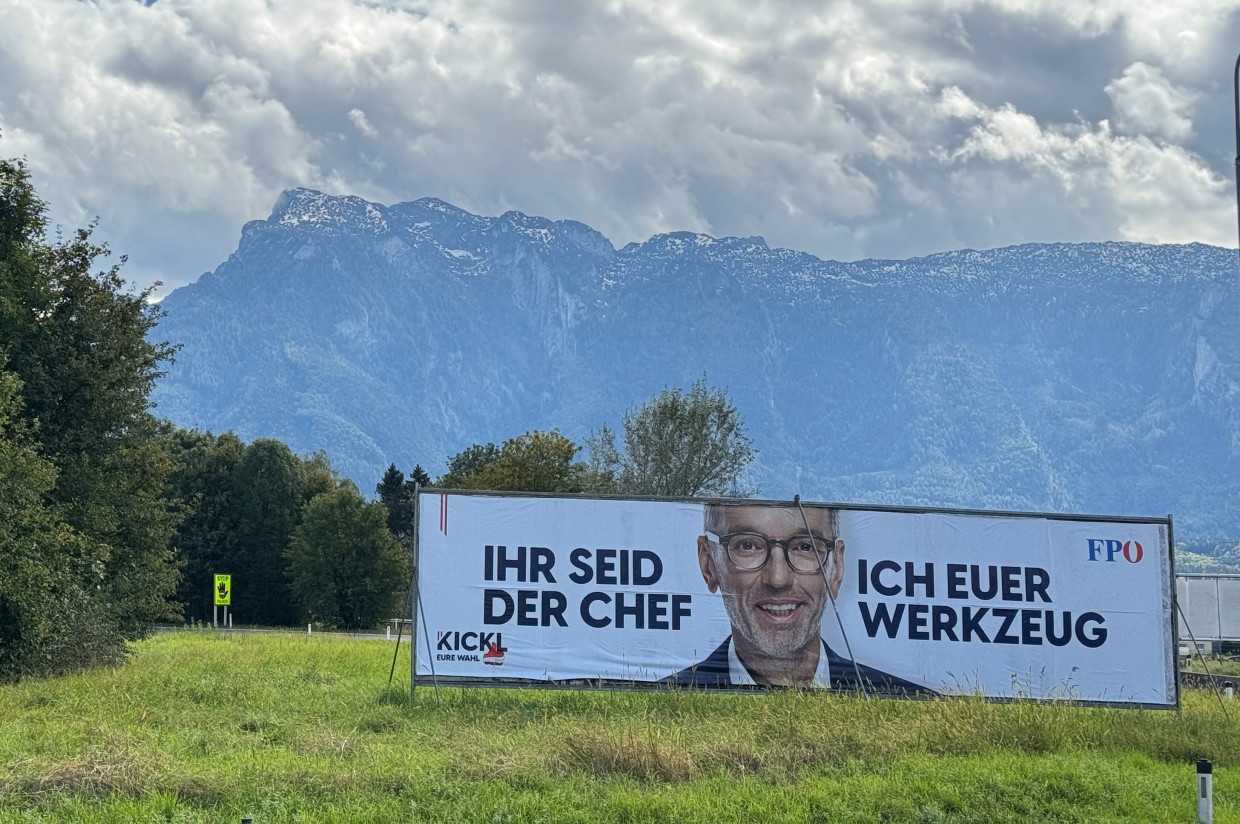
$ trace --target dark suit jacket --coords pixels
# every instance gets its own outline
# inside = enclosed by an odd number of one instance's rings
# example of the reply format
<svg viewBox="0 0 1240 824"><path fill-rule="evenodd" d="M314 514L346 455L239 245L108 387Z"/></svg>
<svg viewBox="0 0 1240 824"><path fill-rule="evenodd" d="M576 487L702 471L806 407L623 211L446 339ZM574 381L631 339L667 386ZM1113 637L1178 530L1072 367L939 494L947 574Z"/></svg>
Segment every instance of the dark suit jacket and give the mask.
<svg viewBox="0 0 1240 824"><path fill-rule="evenodd" d="M824 640L823 647L829 663L831 686L835 689L856 689L858 685L857 669L867 691L885 694L936 695L935 691L864 665L853 666L853 662L835 654ZM728 649L731 640L731 635L704 660L664 679L660 683L678 686L705 688L733 688L729 672Z"/></svg>

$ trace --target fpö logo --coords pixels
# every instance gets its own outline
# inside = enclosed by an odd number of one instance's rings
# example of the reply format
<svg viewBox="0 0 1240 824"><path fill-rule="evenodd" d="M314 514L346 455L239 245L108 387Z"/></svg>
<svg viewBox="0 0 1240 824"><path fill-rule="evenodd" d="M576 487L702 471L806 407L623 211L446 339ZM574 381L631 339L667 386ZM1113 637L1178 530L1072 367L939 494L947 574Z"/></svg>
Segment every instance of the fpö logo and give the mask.
<svg viewBox="0 0 1240 824"><path fill-rule="evenodd" d="M437 632L437 642L435 650L435 659L439 661L480 662L493 666L501 666L504 662L507 649L502 642L502 632L444 631Z"/></svg>
<svg viewBox="0 0 1240 824"><path fill-rule="evenodd" d="M1116 562L1121 559L1133 565L1142 561L1144 554L1143 546L1136 540L1122 541L1111 539L1087 539L1088 555L1088 561Z"/></svg>

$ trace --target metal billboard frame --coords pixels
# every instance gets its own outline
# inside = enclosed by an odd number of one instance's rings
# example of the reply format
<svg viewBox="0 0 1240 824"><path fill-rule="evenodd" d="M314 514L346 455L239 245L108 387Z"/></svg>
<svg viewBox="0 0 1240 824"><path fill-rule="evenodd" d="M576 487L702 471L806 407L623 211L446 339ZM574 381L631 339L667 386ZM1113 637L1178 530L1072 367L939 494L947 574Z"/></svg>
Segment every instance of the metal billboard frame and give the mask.
<svg viewBox="0 0 1240 824"><path fill-rule="evenodd" d="M556 681L524 679L484 679L435 676L433 669L430 679L417 675L418 628L422 625L420 582L421 493L494 498L530 498L699 504L726 503L780 507L796 506L796 500L759 499L728 497L686 497L448 489L436 487L415 487L412 560L413 566L410 612L412 619L410 662L410 692L414 695L418 686L441 686L510 689L664 692L693 687L670 687L653 682L587 679ZM1178 652L1179 608L1175 573L1173 517L1112 516L1092 514L873 504L815 501L800 501L805 506L835 508L852 511L957 515L1008 518L1034 518L1078 522L1125 523L1162 526L1166 529L1167 575L1163 582L1170 607L1167 623L1170 636L1164 654L1174 674L1174 704L1122 701L1089 701L1088 706L1115 708L1180 710L1181 692ZM777 687L734 687L708 689L711 694L762 694L781 689ZM1027 699L1018 697L982 696L989 703L1012 703L1033 700L1039 703L1074 703L1072 699ZM881 697L919 699L915 696L873 693Z"/></svg>

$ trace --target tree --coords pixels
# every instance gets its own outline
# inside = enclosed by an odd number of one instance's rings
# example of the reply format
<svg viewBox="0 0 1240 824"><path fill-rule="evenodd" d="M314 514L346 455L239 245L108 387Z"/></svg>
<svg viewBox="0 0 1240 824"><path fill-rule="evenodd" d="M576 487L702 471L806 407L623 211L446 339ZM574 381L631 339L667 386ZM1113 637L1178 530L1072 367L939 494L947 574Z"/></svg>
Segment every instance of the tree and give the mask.
<svg viewBox="0 0 1240 824"><path fill-rule="evenodd" d="M307 502L320 493L330 491L336 488L343 482L339 477L336 471L331 465L329 456L325 450L319 449L314 452L298 456L302 466L304 483L303 494L303 502Z"/></svg>
<svg viewBox="0 0 1240 824"><path fill-rule="evenodd" d="M474 488L467 484L466 479L499 458L500 448L489 442L484 445L474 444L467 448L450 459L447 472L437 481L436 486L447 489L464 488Z"/></svg>
<svg viewBox="0 0 1240 824"><path fill-rule="evenodd" d="M16 407L41 457L55 468L54 483L41 493L44 505L88 546L87 555L67 560L70 578L60 610L61 630L75 637L81 653L72 659L80 665L109 662L123 653L125 640L142 636L153 622L178 614L172 599L178 576L170 541L177 520L163 496L164 481L172 466L155 438L156 422L149 409L148 394L172 348L151 338L161 310L148 300L151 290L128 292L117 266L93 273L96 263L109 254L107 247L91 242L90 227L50 243L46 241L46 205L34 194L24 162L0 161L0 347L8 356L8 369L19 381Z"/></svg>
<svg viewBox="0 0 1240 824"><path fill-rule="evenodd" d="M212 588L214 573L228 573L234 575L234 615L248 622L286 624L297 621L297 608L289 592L284 552L292 532L300 520L303 505L316 495L336 489L341 483L323 451L297 457L280 441L262 438L247 446L231 431L217 437L208 432L184 430L165 423L160 437L173 465L165 493L170 505L179 509L183 516L175 541L184 573L178 595L185 605L187 618L210 622L214 611Z"/></svg>
<svg viewBox="0 0 1240 824"><path fill-rule="evenodd" d="M14 680L26 674L56 672L65 662L58 647L64 642L58 623L61 604L82 599L81 583L73 576L74 566L87 556L88 549L81 536L57 518L45 502L56 480L56 466L39 455L28 427L20 418L19 378L3 369L3 358L0 354L0 680Z"/></svg>
<svg viewBox="0 0 1240 824"><path fill-rule="evenodd" d="M245 445L232 431L219 436L196 430L185 430L166 423L162 438L174 467L168 478L165 494L171 505L180 509L183 517L178 527L174 541L182 566L182 579L176 595L185 608L185 618L207 622L211 621L214 608L212 588L214 573L231 573L235 559L233 550L238 538L238 510L233 482L234 474L245 452Z"/></svg>
<svg viewBox="0 0 1240 824"><path fill-rule="evenodd" d="M710 388L704 377L694 383L687 395L678 388L669 388L639 407L628 411L624 417L624 452L617 450L614 434L605 426L586 440L591 454L591 467L598 476L614 476L616 491L626 494L662 496L717 496L735 492L740 474L753 458L752 442L745 434L743 420L723 389Z"/></svg>
<svg viewBox="0 0 1240 824"><path fill-rule="evenodd" d="M413 486L405 478L404 474L394 464L390 464L379 484L376 485L376 493L387 512L387 526L392 535L398 540L403 542L411 538L413 531L414 505Z"/></svg>
<svg viewBox="0 0 1240 824"><path fill-rule="evenodd" d="M306 505L301 522L294 531L286 553L293 592L305 615L328 626L349 629L369 628L396 613L405 590L409 569L409 556L387 529L387 510L380 503L367 503L353 486L346 485L318 495Z"/></svg>
<svg viewBox="0 0 1240 824"><path fill-rule="evenodd" d="M547 431L535 430L507 440L489 460L476 462L477 468L458 477L453 476L451 488L515 491L576 493L596 490L598 480L587 464L572 460L582 448L555 430ZM489 455L495 445L487 443L486 447L473 446L451 460L450 467L464 465L472 459L457 460L467 455ZM446 486L442 478L439 486Z"/></svg>
<svg viewBox="0 0 1240 824"><path fill-rule="evenodd" d="M284 557L291 535L301 519L301 509L306 501L304 465L283 442L273 439L257 439L248 446L233 473L232 481L237 519L236 539L230 555L224 560L233 576L233 608L238 618L247 622L272 625L293 625L299 620L298 610L290 592Z"/></svg>
<svg viewBox="0 0 1240 824"><path fill-rule="evenodd" d="M426 487L431 485L431 479L427 472L417 463L405 483L411 484L415 484L422 487Z"/></svg>

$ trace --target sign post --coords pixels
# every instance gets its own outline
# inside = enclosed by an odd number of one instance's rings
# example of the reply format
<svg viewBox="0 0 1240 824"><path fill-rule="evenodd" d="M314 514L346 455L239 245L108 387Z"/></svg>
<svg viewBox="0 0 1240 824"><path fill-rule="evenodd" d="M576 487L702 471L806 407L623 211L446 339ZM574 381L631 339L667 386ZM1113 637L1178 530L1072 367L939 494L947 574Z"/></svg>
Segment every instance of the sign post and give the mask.
<svg viewBox="0 0 1240 824"><path fill-rule="evenodd" d="M213 626L216 626L216 608L223 607L223 619L222 624L225 628L229 627L228 607L230 606L232 591L230 574L214 574L214 589Z"/></svg>

